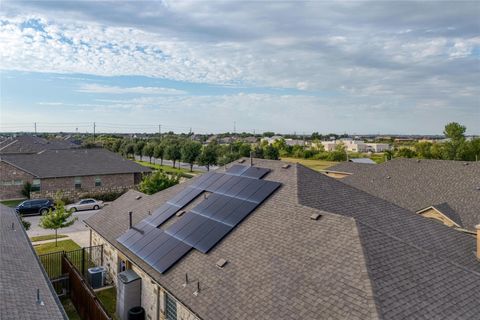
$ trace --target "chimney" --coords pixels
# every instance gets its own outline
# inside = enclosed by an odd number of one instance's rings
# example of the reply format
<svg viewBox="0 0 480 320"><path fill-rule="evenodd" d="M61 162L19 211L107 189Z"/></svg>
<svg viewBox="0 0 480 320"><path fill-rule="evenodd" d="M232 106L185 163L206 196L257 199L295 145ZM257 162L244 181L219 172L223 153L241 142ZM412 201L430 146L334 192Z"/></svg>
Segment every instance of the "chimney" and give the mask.
<svg viewBox="0 0 480 320"><path fill-rule="evenodd" d="M479 224L474 228L476 228L476 232L477 246L477 252L476 250L477 259L479 259L480 261L480 224Z"/></svg>
<svg viewBox="0 0 480 320"><path fill-rule="evenodd" d="M133 212L131 211L129 211L129 229L133 228L132 227L132 216Z"/></svg>

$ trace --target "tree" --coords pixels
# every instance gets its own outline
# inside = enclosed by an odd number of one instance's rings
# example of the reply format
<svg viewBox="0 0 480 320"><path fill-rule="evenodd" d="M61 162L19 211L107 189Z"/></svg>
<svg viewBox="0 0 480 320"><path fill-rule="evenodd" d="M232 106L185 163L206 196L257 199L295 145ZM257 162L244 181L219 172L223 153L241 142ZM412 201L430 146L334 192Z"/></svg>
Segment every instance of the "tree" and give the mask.
<svg viewBox="0 0 480 320"><path fill-rule="evenodd" d="M55 246L57 246L57 233L58 229L64 228L73 225L77 219L77 217L71 218L73 211L67 211L65 208L65 203L61 200L61 195L57 194L55 202L54 210L50 209L47 213L40 218L39 226L45 229L51 229L55 230Z"/></svg>
<svg viewBox="0 0 480 320"><path fill-rule="evenodd" d="M144 155L143 150L145 146L145 142L143 141L138 141L135 145L134 149L135 155L139 156L140 158L141 161L143 156Z"/></svg>
<svg viewBox="0 0 480 320"><path fill-rule="evenodd" d="M265 159L278 160L279 158L279 150L275 147L272 145L267 145L264 149L264 155Z"/></svg>
<svg viewBox="0 0 480 320"><path fill-rule="evenodd" d="M170 187L179 183L179 176L175 175L171 176L167 175L163 170L159 170L149 175L145 176L139 185L139 190L142 192L150 195Z"/></svg>
<svg viewBox="0 0 480 320"><path fill-rule="evenodd" d="M396 157L405 158L413 158L417 155L415 151L409 148L404 147L397 150L396 155Z"/></svg>
<svg viewBox="0 0 480 320"><path fill-rule="evenodd" d="M158 159L158 158L161 159L161 165L163 165L163 161L165 153L165 145L162 143L158 143L154 148L154 157Z"/></svg>
<svg viewBox="0 0 480 320"><path fill-rule="evenodd" d="M179 141L170 141L172 142L168 143L165 149L165 157L173 162L173 165L171 166L175 167L175 162L181 158L181 148L179 143L177 142Z"/></svg>
<svg viewBox="0 0 480 320"><path fill-rule="evenodd" d="M345 146L343 143L340 143L335 145L335 149L329 153L329 155L328 160L333 161L346 161L347 159L346 147Z"/></svg>
<svg viewBox="0 0 480 320"><path fill-rule="evenodd" d="M392 160L394 155L393 151L391 150L385 150L384 152L384 156L386 160Z"/></svg>
<svg viewBox="0 0 480 320"><path fill-rule="evenodd" d="M123 148L123 152L127 157L128 159L129 155L130 155L134 156L135 150L135 144L133 143L126 143Z"/></svg>
<svg viewBox="0 0 480 320"><path fill-rule="evenodd" d="M451 140L444 144L444 148L446 159L453 160L462 160L462 154L465 150L465 138L464 134L466 130L466 127L459 124L455 122L451 122L445 126L444 133L446 137ZM463 152L458 152L461 150Z"/></svg>
<svg viewBox="0 0 480 320"><path fill-rule="evenodd" d="M29 199L30 199L30 194L32 190L32 185L29 181L25 182L23 186L21 191L22 195Z"/></svg>
<svg viewBox="0 0 480 320"><path fill-rule="evenodd" d="M200 143L193 141L187 141L182 145L181 150L181 155L182 161L183 161L190 164L190 171L193 171L193 165L196 160L201 153L202 149L202 145Z"/></svg>
<svg viewBox="0 0 480 320"><path fill-rule="evenodd" d="M432 146L433 144L430 142L419 142L415 144L415 150L418 156L425 159L431 159L432 157L432 150L431 152Z"/></svg>
<svg viewBox="0 0 480 320"><path fill-rule="evenodd" d="M143 149L143 153L144 155L149 157L149 163L151 163L152 158L154 155L154 151L155 145L151 143L147 143L144 147Z"/></svg>
<svg viewBox="0 0 480 320"><path fill-rule="evenodd" d="M204 147L199 157L198 156L198 161L200 165L206 166L208 172L209 170L211 165L216 165L217 163L218 151L218 145L214 142L211 143Z"/></svg>

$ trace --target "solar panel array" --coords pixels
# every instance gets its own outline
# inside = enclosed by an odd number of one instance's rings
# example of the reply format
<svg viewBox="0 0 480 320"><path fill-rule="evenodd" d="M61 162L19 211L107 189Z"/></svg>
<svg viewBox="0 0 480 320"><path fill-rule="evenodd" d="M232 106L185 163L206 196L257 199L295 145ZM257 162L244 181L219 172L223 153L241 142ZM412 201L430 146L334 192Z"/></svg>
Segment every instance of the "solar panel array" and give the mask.
<svg viewBox="0 0 480 320"><path fill-rule="evenodd" d="M224 173L212 172L204 175L153 212L150 216L138 223L117 239L123 245L158 271L162 273L166 271L193 248L205 254L213 247L245 218L280 186L280 182L261 180L270 170L265 168L234 165ZM177 212L190 203L205 191L212 193L179 219L165 230L158 228Z"/></svg>

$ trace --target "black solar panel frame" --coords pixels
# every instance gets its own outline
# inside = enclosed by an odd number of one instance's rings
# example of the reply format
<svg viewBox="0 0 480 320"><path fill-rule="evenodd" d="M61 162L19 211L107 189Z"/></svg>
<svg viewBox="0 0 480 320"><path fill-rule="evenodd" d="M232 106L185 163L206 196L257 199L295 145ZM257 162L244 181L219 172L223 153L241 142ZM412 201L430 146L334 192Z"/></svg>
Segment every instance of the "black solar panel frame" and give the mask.
<svg viewBox="0 0 480 320"><path fill-rule="evenodd" d="M270 169L258 167L251 166L253 167L248 167L248 169L243 172L240 176L245 177L247 177L256 179L260 179L270 172Z"/></svg>

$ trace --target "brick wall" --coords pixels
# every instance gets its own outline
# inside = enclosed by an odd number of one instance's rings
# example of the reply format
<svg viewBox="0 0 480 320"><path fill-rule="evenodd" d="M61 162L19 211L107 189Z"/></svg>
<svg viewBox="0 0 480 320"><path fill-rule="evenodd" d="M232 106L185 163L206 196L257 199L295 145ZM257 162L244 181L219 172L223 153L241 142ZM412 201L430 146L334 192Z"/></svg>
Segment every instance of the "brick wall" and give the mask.
<svg viewBox="0 0 480 320"><path fill-rule="evenodd" d="M0 200L10 199L25 198L21 193L21 191L25 182L29 182L31 183L33 179L33 175L19 169L5 162L0 161Z"/></svg>
<svg viewBox="0 0 480 320"><path fill-rule="evenodd" d="M141 300L141 304L145 311L147 320L166 320L165 309L165 296L167 292L163 287L141 269L134 264L131 264L131 269L142 278ZM109 277L114 281L114 285L116 285L118 270L118 258L123 255L114 247L102 237L92 230L92 245L104 245L104 267L106 267ZM182 320L200 320L192 312L181 303L177 301L177 319Z"/></svg>
<svg viewBox="0 0 480 320"><path fill-rule="evenodd" d="M101 175L93 176L85 176L81 177L81 189L75 189L75 177L49 178L41 179L41 184L40 191L31 193L31 198L55 197L56 193L60 190L63 198L67 198L75 201L88 194L92 195L113 192L121 192L134 187L134 174L128 174ZM101 179L101 186L97 187L95 185L95 180L97 177Z"/></svg>

